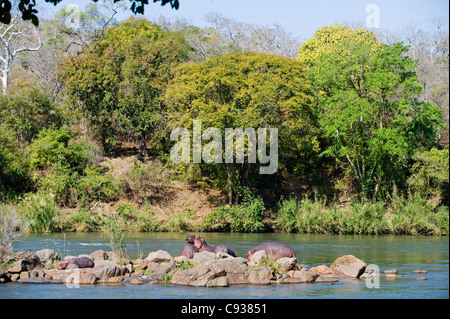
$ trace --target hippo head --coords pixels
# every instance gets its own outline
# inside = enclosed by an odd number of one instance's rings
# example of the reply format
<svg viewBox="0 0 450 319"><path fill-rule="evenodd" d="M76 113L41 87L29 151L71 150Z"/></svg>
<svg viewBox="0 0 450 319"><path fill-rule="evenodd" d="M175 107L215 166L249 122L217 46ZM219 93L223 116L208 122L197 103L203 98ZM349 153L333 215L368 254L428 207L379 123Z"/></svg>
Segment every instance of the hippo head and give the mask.
<svg viewBox="0 0 450 319"><path fill-rule="evenodd" d="M189 235L187 236L186 237L186 242L192 244L194 244L194 242L196 235Z"/></svg>
<svg viewBox="0 0 450 319"><path fill-rule="evenodd" d="M196 235L194 239L194 245L198 248L200 252L203 251L204 247L208 246L207 245L206 242L202 236Z"/></svg>
<svg viewBox="0 0 450 319"><path fill-rule="evenodd" d="M63 260L58 266L58 270L62 270L67 268L69 264L68 260Z"/></svg>
<svg viewBox="0 0 450 319"><path fill-rule="evenodd" d="M250 261L253 255L254 254L250 251L248 251L246 257L247 261Z"/></svg>

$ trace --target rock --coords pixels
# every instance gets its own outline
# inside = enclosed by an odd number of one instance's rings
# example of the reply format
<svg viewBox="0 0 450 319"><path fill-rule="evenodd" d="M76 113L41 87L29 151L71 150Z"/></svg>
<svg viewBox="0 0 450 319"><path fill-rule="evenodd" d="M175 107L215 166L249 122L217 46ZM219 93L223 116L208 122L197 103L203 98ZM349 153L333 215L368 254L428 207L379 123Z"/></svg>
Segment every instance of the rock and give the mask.
<svg viewBox="0 0 450 319"><path fill-rule="evenodd" d="M112 277L110 278L105 282L113 284L122 282L126 280L124 277L114 276L116 277Z"/></svg>
<svg viewBox="0 0 450 319"><path fill-rule="evenodd" d="M427 272L426 270L422 270L416 269L418 270L413 271L413 273L418 274L428 273Z"/></svg>
<svg viewBox="0 0 450 319"><path fill-rule="evenodd" d="M135 278L133 279L128 283L131 285L142 285L145 283L140 280L136 278Z"/></svg>
<svg viewBox="0 0 450 319"><path fill-rule="evenodd" d="M215 259L233 258L235 256L232 256L224 252L218 251L220 252L215 253Z"/></svg>
<svg viewBox="0 0 450 319"><path fill-rule="evenodd" d="M250 262L247 264L250 266L258 266L261 262L261 260L267 260L269 257L265 250L261 250L254 253L252 257Z"/></svg>
<svg viewBox="0 0 450 319"><path fill-rule="evenodd" d="M44 271L40 270L34 270L30 272L30 277L44 277L45 275Z"/></svg>
<svg viewBox="0 0 450 319"><path fill-rule="evenodd" d="M215 260L216 258L216 257L215 253L206 251L202 251L202 252L195 253L194 256L192 260L196 263L202 264L203 263L210 260Z"/></svg>
<svg viewBox="0 0 450 319"><path fill-rule="evenodd" d="M389 270L385 270L384 273L387 274L397 274L397 269L387 269Z"/></svg>
<svg viewBox="0 0 450 319"><path fill-rule="evenodd" d="M337 282L339 281L339 277L332 275L331 275L325 274L327 275L321 275L315 279L314 283L328 283Z"/></svg>
<svg viewBox="0 0 450 319"><path fill-rule="evenodd" d="M226 276L225 270L219 265L215 263L211 263L208 265L204 264L200 264L194 267L190 268L186 270L179 270L174 273L171 283L176 285L180 285L202 287L215 287L219 286L221 287L228 286L228 280ZM220 277L224 277L223 279L219 279Z"/></svg>
<svg viewBox="0 0 450 319"><path fill-rule="evenodd" d="M79 277L78 276L79 280L78 284L82 284L89 285L96 284L98 280L98 278L95 274L90 271L84 271L84 269L81 269Z"/></svg>
<svg viewBox="0 0 450 319"><path fill-rule="evenodd" d="M18 283L27 284L61 284L65 283L61 280L59 279L54 279L47 277L35 277L31 278L28 278L20 279L17 281Z"/></svg>
<svg viewBox="0 0 450 319"><path fill-rule="evenodd" d="M318 265L320 266L313 267L309 270L313 270L317 272L321 275L324 275L333 274L332 270L326 265Z"/></svg>
<svg viewBox="0 0 450 319"><path fill-rule="evenodd" d="M36 251L35 255L39 257L40 260L42 264L52 263L56 260L61 260L60 254L55 251L56 250L50 249L41 249L43 250Z"/></svg>
<svg viewBox="0 0 450 319"><path fill-rule="evenodd" d="M109 255L104 251L102 250L98 250L93 252L88 256L93 260L107 260L109 259Z"/></svg>
<svg viewBox="0 0 450 319"><path fill-rule="evenodd" d="M45 275L45 277L50 277L54 279L63 280L72 273L71 269L70 271L66 270L50 269L51 270L46 270L44 271Z"/></svg>
<svg viewBox="0 0 450 319"><path fill-rule="evenodd" d="M424 280L427 280L427 278L423 277L419 277L415 280L422 280L420 281Z"/></svg>
<svg viewBox="0 0 450 319"><path fill-rule="evenodd" d="M20 277L20 274L18 273L14 273L13 275L12 273L10 278L12 282L16 282Z"/></svg>
<svg viewBox="0 0 450 319"><path fill-rule="evenodd" d="M132 273L134 271L134 267L133 264L130 263L125 266L127 268L128 272L128 273Z"/></svg>
<svg viewBox="0 0 450 319"><path fill-rule="evenodd" d="M152 272L149 276L149 278L154 280L159 279L161 279L163 276L171 271L176 269L175 261L173 260L172 260L168 262L159 263L161 264L153 263L159 266L154 270Z"/></svg>
<svg viewBox="0 0 450 319"><path fill-rule="evenodd" d="M38 266L40 266L43 264L42 263L39 257L30 250L25 250L27 251L20 251L16 256L18 260L22 259L29 263L31 268L32 269Z"/></svg>
<svg viewBox="0 0 450 319"><path fill-rule="evenodd" d="M366 268L366 264L361 260L357 258L352 255L346 255L341 257L340 257L334 261L330 268L332 270L333 274L346 276L355 278L359 278L364 272Z"/></svg>
<svg viewBox="0 0 450 319"><path fill-rule="evenodd" d="M30 278L30 272L26 271L22 271L19 276L20 279L23 279Z"/></svg>
<svg viewBox="0 0 450 319"><path fill-rule="evenodd" d="M2 269L0 269L0 283L4 282L8 282L11 281L11 274L10 274L6 271Z"/></svg>
<svg viewBox="0 0 450 319"><path fill-rule="evenodd" d="M127 268L125 266L121 266L117 265L113 262L109 261L101 261L97 260L96 262L95 260L95 267L93 268L89 268L81 269L81 271L87 272L91 272L98 278L99 282L105 282L110 278L116 276L121 276L127 273Z"/></svg>
<svg viewBox="0 0 450 319"><path fill-rule="evenodd" d="M313 270L308 270L304 268L300 269L302 270L298 270L290 272L287 274L291 277L289 278L297 279L302 283L310 283L315 282L315 280L319 277L319 273L318 273Z"/></svg>
<svg viewBox="0 0 450 319"><path fill-rule="evenodd" d="M248 282L251 284L262 285L266 285L271 284L271 283L274 278L272 269L268 267L262 267L260 268L254 269L250 269L248 272Z"/></svg>
<svg viewBox="0 0 450 319"><path fill-rule="evenodd" d="M229 274L233 273L237 274L241 274L245 273L248 269L247 265L244 258L227 258L223 259L211 260L204 263L204 264L217 270L218 271L222 269L225 271L225 274Z"/></svg>
<svg viewBox="0 0 450 319"><path fill-rule="evenodd" d="M31 267L30 263L25 260L21 259L19 259L7 270L8 272L13 274L15 273L19 273L23 271L26 271L31 269Z"/></svg>
<svg viewBox="0 0 450 319"><path fill-rule="evenodd" d="M226 276L221 276L212 279L207 282L206 287L227 287L230 285Z"/></svg>
<svg viewBox="0 0 450 319"><path fill-rule="evenodd" d="M292 258L286 257L284 257L277 260L276 263L281 265L280 272L281 273L285 273L296 268L297 268L297 258L293 257Z"/></svg>
<svg viewBox="0 0 450 319"><path fill-rule="evenodd" d="M189 260L186 256L178 256L174 258L174 261L179 264L180 264Z"/></svg>
<svg viewBox="0 0 450 319"><path fill-rule="evenodd" d="M135 271L137 271L146 270L149 264L149 262L145 260L146 261L142 261L135 267Z"/></svg>
<svg viewBox="0 0 450 319"><path fill-rule="evenodd" d="M168 262L174 259L172 257L167 251L159 250L155 252L151 252L146 259L149 262L154 262L159 263L164 262Z"/></svg>
<svg viewBox="0 0 450 319"><path fill-rule="evenodd" d="M227 273L226 277L228 280L229 285L242 285L247 284L249 283L248 278L248 273L246 272L244 273Z"/></svg>

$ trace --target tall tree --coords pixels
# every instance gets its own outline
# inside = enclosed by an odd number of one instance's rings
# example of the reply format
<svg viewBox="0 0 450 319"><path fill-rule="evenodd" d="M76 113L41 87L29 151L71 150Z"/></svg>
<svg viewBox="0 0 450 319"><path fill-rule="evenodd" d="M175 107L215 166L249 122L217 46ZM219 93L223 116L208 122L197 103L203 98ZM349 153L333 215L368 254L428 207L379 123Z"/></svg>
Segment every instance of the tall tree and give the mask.
<svg viewBox="0 0 450 319"><path fill-rule="evenodd" d="M8 87L8 78L14 61L20 53L28 51L37 51L42 47L44 43L37 29L28 22L24 22L18 15L13 15L9 24L0 24L0 39L1 43L0 66L0 78L2 85L3 95L6 94Z"/></svg>
<svg viewBox="0 0 450 319"><path fill-rule="evenodd" d="M348 171L355 179L358 192L367 198L384 197L397 189L405 189L408 170L412 156L416 150L429 148L436 143L438 129L442 123L442 112L435 106L427 102L421 102L418 98L423 90L414 71L417 65L413 60L405 55L409 48L400 43L389 45L378 42L374 34L366 30L360 29L353 30L349 27L337 25L324 27L316 32L311 39L305 42L299 50L298 59L308 66L308 75L315 88L317 105L319 109L322 129L328 141L323 155L334 157L343 169Z"/></svg>
<svg viewBox="0 0 450 319"><path fill-rule="evenodd" d="M162 31L158 26L150 24L147 20L130 18L114 27L108 29L103 40L92 49L77 57L68 60L62 65L61 78L75 107L79 107L90 121L99 135L105 149L110 150L117 142L116 138L122 134L128 134L136 136L140 143L140 156L144 156L147 148L146 142L150 135L156 131L164 112L164 106L160 98L166 84L171 76L173 67L185 59L185 55L183 45L172 40L169 35Z"/></svg>
<svg viewBox="0 0 450 319"><path fill-rule="evenodd" d="M254 129L257 134L259 128L277 128L279 145L276 156L281 159L295 157L297 163L303 161L305 153L317 151L316 130L314 126L314 113L309 83L304 77L303 67L294 60L278 56L259 53L249 53L243 54L232 53L209 59L200 64L185 64L177 72L173 82L169 85L166 96L166 103L169 107L168 121L170 129L182 127L188 130L193 129L193 120L200 120L203 128L212 128L221 134L221 146L226 146L226 129ZM237 157L230 162L226 160L227 153L223 147L213 151L219 160L212 163L199 164L204 173L216 174L227 187L229 204L239 203L238 186L252 186L250 182L259 176L259 167L268 165L260 163L261 158L250 160L250 146L259 147L263 144L251 145L248 137L243 150L246 155L242 162L238 162ZM204 145L212 145L203 141ZM281 166L286 164L276 162Z"/></svg>

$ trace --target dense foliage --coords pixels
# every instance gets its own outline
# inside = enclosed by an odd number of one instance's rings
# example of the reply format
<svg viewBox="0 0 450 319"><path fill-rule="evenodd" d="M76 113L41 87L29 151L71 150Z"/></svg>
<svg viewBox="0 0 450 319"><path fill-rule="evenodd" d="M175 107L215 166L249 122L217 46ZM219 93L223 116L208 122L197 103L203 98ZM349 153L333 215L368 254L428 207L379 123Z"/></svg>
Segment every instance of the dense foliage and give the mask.
<svg viewBox="0 0 450 319"><path fill-rule="evenodd" d="M385 44L371 31L337 25L323 27L301 45L296 58L292 58L292 40L280 31L275 49L272 39L277 30L251 26L251 32L241 33L237 23L219 16L210 15L209 20L220 25L216 30L188 25L155 24L135 17L117 24L107 14L101 17L101 26L87 25L77 30L69 30L60 21L68 16L64 11L47 23L41 34L58 33L38 52L23 53L12 71L7 94L0 96L0 196L2 211L15 212L29 221L29 230L35 232L105 230L116 243L124 229L137 231L186 230L262 232L272 229L291 232L448 235L448 146L439 138L447 128L445 81L428 95L429 87L424 89L424 65L439 64L439 73L448 67L448 58L441 50L434 61L413 59L411 48L401 42ZM155 218L154 203L170 196L172 180L186 181L201 190L221 190L212 210L198 221L188 203L168 221ZM239 141L233 141L233 162L225 161L225 128L256 129L267 128L266 156L270 148L270 128L278 130L278 148L275 174L261 174L260 168L268 166L256 153L254 162L249 160L252 147L258 148L264 139L251 146L248 136L244 140L244 161L238 162L235 148ZM169 157L175 142L170 139L171 131L181 126L189 131L189 163L173 163ZM205 137L198 142L206 154L219 156L216 163L194 162L194 120L200 121ZM119 178L110 173L111 159L126 155L137 156ZM98 211L102 203L117 203L110 218ZM221 134L220 147L213 143L211 127ZM233 34L226 35L227 28L242 35L233 42ZM100 8L91 6L88 10L99 14Z"/></svg>

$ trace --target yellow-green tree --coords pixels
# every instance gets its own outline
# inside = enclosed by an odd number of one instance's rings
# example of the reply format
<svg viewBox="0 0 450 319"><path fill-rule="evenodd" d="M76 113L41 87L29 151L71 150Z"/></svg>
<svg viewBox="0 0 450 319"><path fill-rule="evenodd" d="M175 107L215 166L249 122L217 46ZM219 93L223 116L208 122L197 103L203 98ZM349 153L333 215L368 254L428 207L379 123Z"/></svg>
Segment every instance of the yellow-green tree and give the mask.
<svg viewBox="0 0 450 319"><path fill-rule="evenodd" d="M297 58L308 67L308 76L314 87L315 100L320 116L320 127L326 139L322 155L334 158L342 169L354 177L357 192L366 198L385 197L397 190L406 190L406 181L411 158L416 150L425 150L435 145L437 138L437 131L442 123L442 113L437 107L426 102L421 102L418 98L423 89L420 85L415 70L417 63L405 55L409 48L401 43L388 45L378 42L374 34L366 30L358 29L354 30L347 26L336 25L324 27L316 32L313 37L302 45Z"/></svg>
<svg viewBox="0 0 450 319"><path fill-rule="evenodd" d="M314 125L315 117L309 83L304 77L303 67L294 60L278 56L259 53L248 53L244 54L233 53L210 59L200 64L186 64L178 69L173 81L168 87L166 95L166 103L169 107L168 122L171 129L179 127L192 128L194 120L201 120L202 128L217 128L224 138L226 128L256 129L261 128L278 128L280 168L286 165L289 159L294 159L296 165L302 165L302 161L306 159L307 155L317 151L316 129ZM226 181L230 204L239 202L237 187L246 186L259 175L257 170L259 163L249 163L247 156L244 163L225 163L225 153L221 152L222 163L200 165L205 173L214 171L218 178ZM245 154L248 155L248 144L245 144Z"/></svg>
<svg viewBox="0 0 450 319"><path fill-rule="evenodd" d="M133 135L139 139L140 145L140 157L146 153L148 137L157 130L165 111L160 96L172 75L172 68L185 59L185 52L182 44L172 39L171 35L162 30L158 26L150 24L147 20L131 18L107 30L104 38L101 42L93 44L85 53L72 59L67 60L62 65L60 76L74 107L79 108L90 121L100 138L105 149L109 150L116 145L118 136L122 134Z"/></svg>

